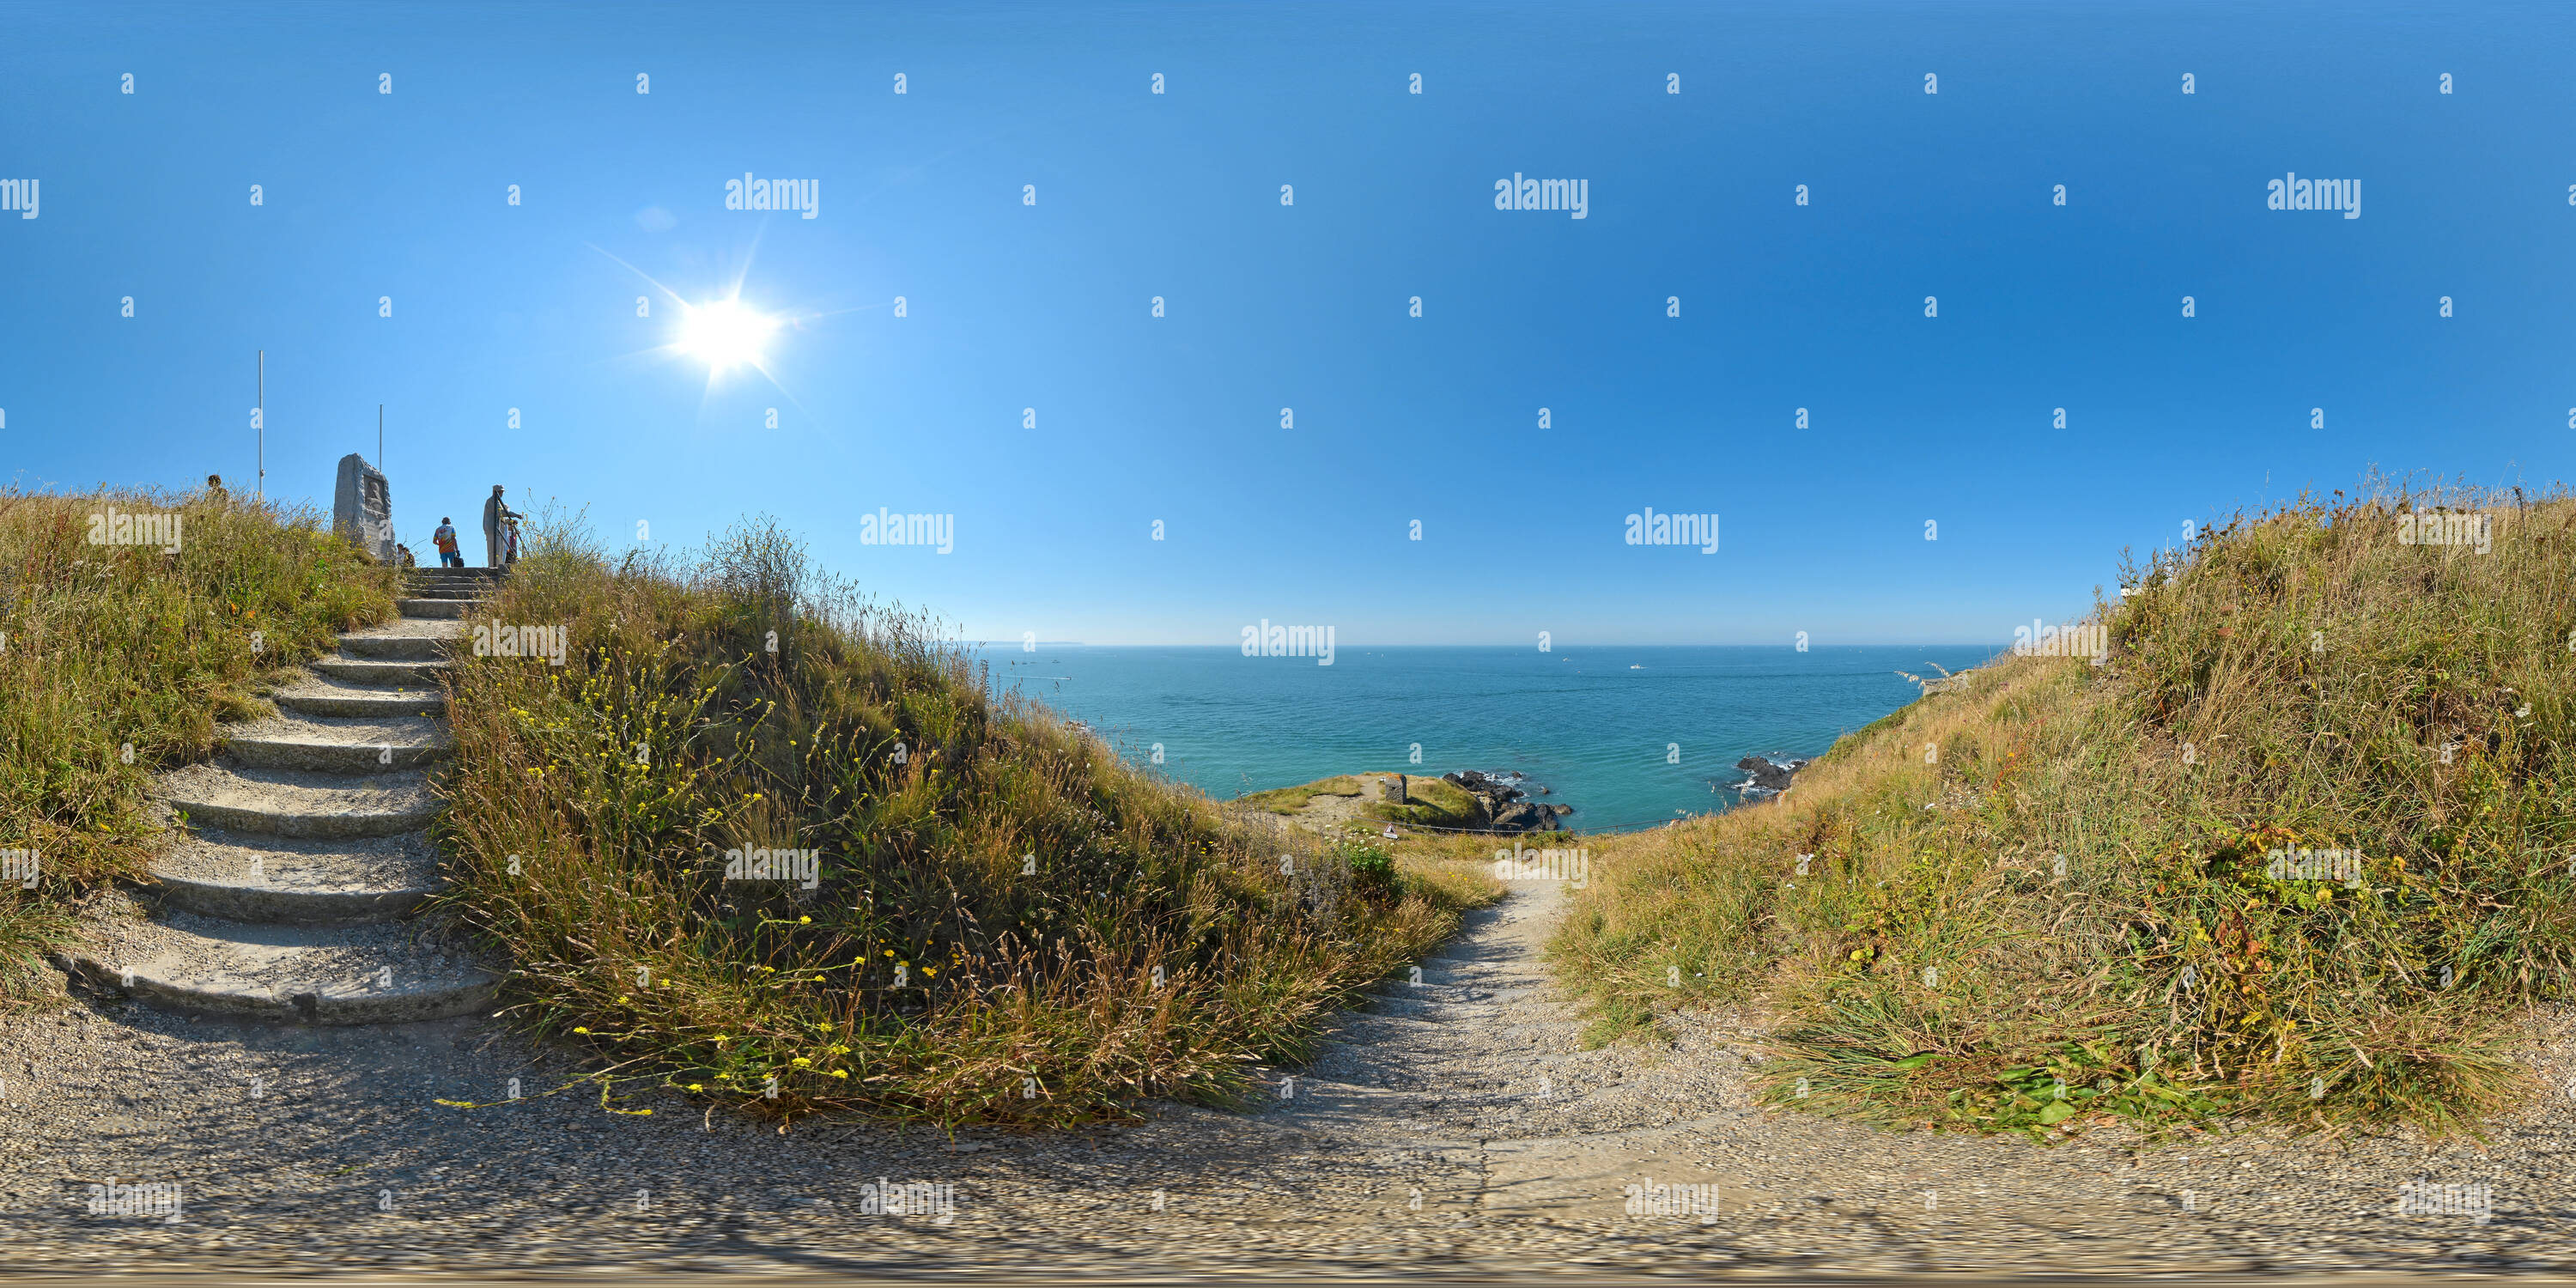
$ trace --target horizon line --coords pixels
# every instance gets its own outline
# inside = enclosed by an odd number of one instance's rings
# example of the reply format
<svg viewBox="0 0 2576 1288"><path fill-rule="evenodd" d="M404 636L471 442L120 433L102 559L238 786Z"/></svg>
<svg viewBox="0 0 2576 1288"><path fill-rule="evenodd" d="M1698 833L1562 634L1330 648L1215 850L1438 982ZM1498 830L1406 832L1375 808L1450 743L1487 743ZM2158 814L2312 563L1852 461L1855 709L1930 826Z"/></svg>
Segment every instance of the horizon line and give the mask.
<svg viewBox="0 0 2576 1288"><path fill-rule="evenodd" d="M1800 652L1795 644L1723 642L1653 643L1600 643L1596 642L1552 642L1549 653L1572 648L1603 649L1630 648L1774 648ZM1824 644L1811 642L1805 652L1837 648L2012 648L2011 640L1999 641L1901 641ZM1195 648L1239 650L1240 644L1162 641L1106 643L1066 640L1038 640L1033 644L1043 648ZM1485 648L1527 650L1533 646L1523 643L1492 643L1488 642L1336 643L1336 650L1394 648ZM1030 642L1018 640L961 640L955 642L978 647L1026 648Z"/></svg>

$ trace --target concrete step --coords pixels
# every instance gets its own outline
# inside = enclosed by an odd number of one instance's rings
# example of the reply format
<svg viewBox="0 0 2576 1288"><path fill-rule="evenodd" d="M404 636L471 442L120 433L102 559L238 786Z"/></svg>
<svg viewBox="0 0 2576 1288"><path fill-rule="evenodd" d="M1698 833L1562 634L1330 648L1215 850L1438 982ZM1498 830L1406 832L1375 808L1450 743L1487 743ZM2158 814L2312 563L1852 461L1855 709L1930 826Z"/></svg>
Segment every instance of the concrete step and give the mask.
<svg viewBox="0 0 2576 1288"><path fill-rule="evenodd" d="M154 860L150 872L160 882L164 906L202 916L244 922L315 927L349 926L387 922L407 915L439 886L436 857L422 832L379 838L303 840L213 829L184 832Z"/></svg>
<svg viewBox="0 0 2576 1288"><path fill-rule="evenodd" d="M300 682L269 695L281 709L302 715L377 718L415 716L435 717L445 713L445 694L434 688L377 687L353 684L317 675L309 675Z"/></svg>
<svg viewBox="0 0 2576 1288"><path fill-rule="evenodd" d="M399 635L365 636L351 634L340 636L341 653L347 657L391 661L432 661L448 657L454 646L454 635Z"/></svg>
<svg viewBox="0 0 2576 1288"><path fill-rule="evenodd" d="M123 918L100 925L82 948L56 956L58 965L102 987L120 991L163 1009L309 1025L344 1025L419 1021L467 1014L489 1003L501 978L458 949L435 940L420 923L334 928L259 925L174 913L161 923Z"/></svg>
<svg viewBox="0 0 2576 1288"><path fill-rule="evenodd" d="M156 784L156 796L192 824L282 837L329 838L388 836L425 827L440 809L421 770L399 770L354 777L319 774L308 771L198 764L167 772Z"/></svg>
<svg viewBox="0 0 2576 1288"><path fill-rule="evenodd" d="M317 659L309 664L312 670L325 676L358 684L433 686L451 667L445 660L384 660L364 658L326 658Z"/></svg>
<svg viewBox="0 0 2576 1288"><path fill-rule="evenodd" d="M396 601L399 610L406 618L437 618L462 619L473 601L466 599L432 598L401 598Z"/></svg>
<svg viewBox="0 0 2576 1288"><path fill-rule="evenodd" d="M462 629L442 619L397 618L384 624L341 634L339 639L342 653L352 657L388 660L435 660L449 655L463 643Z"/></svg>
<svg viewBox="0 0 2576 1288"><path fill-rule="evenodd" d="M407 716L390 718L290 717L220 727L231 760L256 768L305 770L333 774L368 774L419 767L448 756L454 749L443 722L433 717Z"/></svg>

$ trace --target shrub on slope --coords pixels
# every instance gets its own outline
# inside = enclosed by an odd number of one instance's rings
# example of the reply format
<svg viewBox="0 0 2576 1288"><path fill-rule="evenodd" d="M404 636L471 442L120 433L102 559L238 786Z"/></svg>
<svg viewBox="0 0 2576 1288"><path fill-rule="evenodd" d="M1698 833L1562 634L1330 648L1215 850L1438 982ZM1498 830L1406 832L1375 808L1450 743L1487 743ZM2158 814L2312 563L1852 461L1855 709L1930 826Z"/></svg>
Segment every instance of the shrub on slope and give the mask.
<svg viewBox="0 0 2576 1288"><path fill-rule="evenodd" d="M1041 707L992 695L982 674L914 618L876 610L808 572L802 551L771 526L738 529L693 565L631 556L612 565L578 535L546 534L476 625L565 627L566 665L499 655L464 659L451 710L459 751L444 828L459 872L453 898L469 922L517 961L510 996L533 1026L591 1042L602 1087L643 1080L777 1113L834 1106L939 1120L1057 1124L1103 1116L1148 1093L1221 1100L1246 1093L1254 1063L1299 1056L1320 1013L1454 929L1462 896L1436 881L1216 804L1143 775ZM760 851L812 851L814 889L727 867Z"/></svg>
<svg viewBox="0 0 2576 1288"><path fill-rule="evenodd" d="M2569 995L2576 939L2576 501L2420 491L2303 503L2233 521L2124 578L2136 591L2097 610L2110 635L2108 665L2026 656L1983 668L1966 692L1930 696L1838 746L1777 804L1609 845L1555 951L1613 1017L1689 1000L1755 1002L1771 1011L1770 1093L1784 1104L1900 1122L2062 1133L2103 1112L2153 1124L2249 1113L2311 1125L2406 1120L2437 1129L2470 1124L2515 1094L2522 1076L2507 1055L2516 1008ZM2435 507L2486 516L2488 547L2401 541Z"/></svg>

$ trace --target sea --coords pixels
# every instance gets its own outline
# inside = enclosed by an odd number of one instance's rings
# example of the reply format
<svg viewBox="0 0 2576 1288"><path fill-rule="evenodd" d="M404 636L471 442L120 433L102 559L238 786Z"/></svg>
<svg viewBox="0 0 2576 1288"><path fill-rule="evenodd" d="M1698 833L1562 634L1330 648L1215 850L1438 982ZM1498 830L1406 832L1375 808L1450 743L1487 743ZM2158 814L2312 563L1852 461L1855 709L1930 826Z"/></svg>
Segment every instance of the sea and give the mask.
<svg viewBox="0 0 2576 1288"><path fill-rule="evenodd" d="M1013 643L976 649L997 690L1015 690L1093 728L1132 762L1222 799L1349 772L1394 770L1428 777L1465 769L1508 775L1537 801L1575 807L1564 823L1577 831L1635 827L1729 809L1755 798L1736 762L1748 756L1807 758L1918 697L1919 689L1897 671L1929 677L1978 665L2002 650L1979 646L1620 646L1561 646L1544 653L1525 646L1340 646L1327 667L1312 657L1245 657L1238 647L1097 646L1040 643L1033 652Z"/></svg>

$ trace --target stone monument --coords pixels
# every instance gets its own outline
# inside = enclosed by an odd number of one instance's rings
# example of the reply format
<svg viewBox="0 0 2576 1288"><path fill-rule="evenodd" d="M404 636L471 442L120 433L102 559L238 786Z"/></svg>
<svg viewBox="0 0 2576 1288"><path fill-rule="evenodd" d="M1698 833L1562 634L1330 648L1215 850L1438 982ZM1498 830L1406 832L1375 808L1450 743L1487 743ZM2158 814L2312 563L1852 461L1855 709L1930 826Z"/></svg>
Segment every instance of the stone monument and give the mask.
<svg viewBox="0 0 2576 1288"><path fill-rule="evenodd" d="M1399 806L1408 804L1408 777L1403 774L1394 774L1382 780L1382 792L1385 803Z"/></svg>
<svg viewBox="0 0 2576 1288"><path fill-rule="evenodd" d="M353 452L340 460L335 498L333 533L348 540L374 561L390 564L396 561L396 545L390 515L389 491L386 476L367 463L362 455Z"/></svg>

